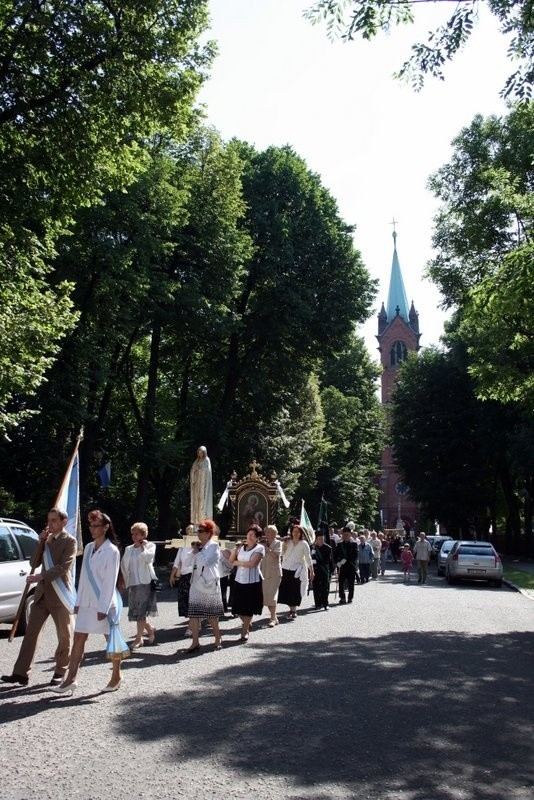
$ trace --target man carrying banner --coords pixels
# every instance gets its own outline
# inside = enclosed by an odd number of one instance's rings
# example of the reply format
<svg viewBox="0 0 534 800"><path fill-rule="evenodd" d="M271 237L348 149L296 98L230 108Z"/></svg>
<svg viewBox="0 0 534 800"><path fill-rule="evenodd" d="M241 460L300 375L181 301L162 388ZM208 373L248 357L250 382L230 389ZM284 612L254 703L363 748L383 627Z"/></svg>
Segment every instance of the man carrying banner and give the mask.
<svg viewBox="0 0 534 800"><path fill-rule="evenodd" d="M75 597L72 574L77 548L76 539L64 530L68 518L67 513L57 508L53 508L48 513L47 526L40 535L41 547L36 551L37 559L31 566L36 569L41 563L41 569L39 573L29 575L26 580L27 584L37 583L37 585L25 635L12 674L1 676L1 681L26 686L42 629L49 616L53 617L58 637L58 644L55 654L55 672L50 682L53 686L61 684L69 662L71 643L71 626Z"/></svg>

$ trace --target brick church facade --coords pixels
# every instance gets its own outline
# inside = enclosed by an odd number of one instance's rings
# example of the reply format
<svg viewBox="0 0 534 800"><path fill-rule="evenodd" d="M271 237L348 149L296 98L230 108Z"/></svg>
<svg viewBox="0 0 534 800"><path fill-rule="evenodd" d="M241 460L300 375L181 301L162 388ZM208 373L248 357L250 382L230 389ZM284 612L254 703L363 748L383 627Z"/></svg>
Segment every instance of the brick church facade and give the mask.
<svg viewBox="0 0 534 800"><path fill-rule="evenodd" d="M399 367L407 357L409 352L418 352L420 345L419 319L413 303L408 306L396 245L397 233L393 232L394 248L387 306L382 305L378 318L378 333L377 337L382 368L381 389L381 402L387 410ZM418 504L411 499L408 486L404 483L395 466L393 449L388 446L383 452L381 460L379 508L382 528L387 529L401 528L418 530Z"/></svg>

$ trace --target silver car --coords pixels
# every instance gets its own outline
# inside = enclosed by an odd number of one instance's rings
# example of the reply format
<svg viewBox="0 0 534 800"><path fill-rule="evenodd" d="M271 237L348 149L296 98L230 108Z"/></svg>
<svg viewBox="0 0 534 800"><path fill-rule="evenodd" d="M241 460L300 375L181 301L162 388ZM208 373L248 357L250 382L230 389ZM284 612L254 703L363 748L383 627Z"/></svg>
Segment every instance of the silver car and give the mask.
<svg viewBox="0 0 534 800"><path fill-rule="evenodd" d="M502 585L503 567L500 557L491 543L482 541L456 541L451 549L447 558L445 570L448 583L452 584L461 579L471 579L488 581L498 587Z"/></svg>
<svg viewBox="0 0 534 800"><path fill-rule="evenodd" d="M14 621L26 583L26 577L30 572L30 559L38 546L39 538L37 533L24 523L13 519L0 518L0 623L6 623L10 624ZM27 597L24 609L16 631L23 634L33 601L34 585Z"/></svg>
<svg viewBox="0 0 534 800"><path fill-rule="evenodd" d="M447 558L456 541L451 538L445 540L442 544L440 549L437 554L437 574L441 576L445 575Z"/></svg>

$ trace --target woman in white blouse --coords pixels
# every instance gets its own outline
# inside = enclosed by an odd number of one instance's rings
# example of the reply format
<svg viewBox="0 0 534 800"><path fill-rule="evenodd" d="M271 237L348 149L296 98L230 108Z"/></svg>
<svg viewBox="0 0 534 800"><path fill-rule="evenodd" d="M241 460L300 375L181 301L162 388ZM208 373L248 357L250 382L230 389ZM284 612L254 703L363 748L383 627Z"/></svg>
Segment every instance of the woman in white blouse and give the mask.
<svg viewBox="0 0 534 800"><path fill-rule="evenodd" d="M261 615L263 608L262 577L260 569L260 564L265 554L265 548L258 542L262 534L261 526L254 524L249 526L246 536L246 543L240 547L236 545L231 554L229 560L237 569L234 582L232 604L232 611L239 616L242 622L241 641L248 641L251 622L254 615Z"/></svg>
<svg viewBox="0 0 534 800"><path fill-rule="evenodd" d="M132 544L126 548L121 563L121 571L125 586L128 590L128 620L137 622L137 633L131 649L137 649L143 646L143 634L145 630L148 635L148 644L154 644L156 628L147 622L147 616L157 616L156 592L151 589L151 582L155 574L153 565L156 551L156 545L148 540L148 527L144 522L135 523L131 528Z"/></svg>
<svg viewBox="0 0 534 800"><path fill-rule="evenodd" d="M215 649L220 650L222 646L218 619L223 613L223 608L220 585L220 573L219 568L220 548L218 542L212 539L218 529L215 523L211 520L204 520L198 527L199 543L193 543L194 558L192 578L190 588L188 613L190 620L189 624L192 635L191 646L184 652L191 653L200 650L200 623L202 619L207 619L214 632L215 640Z"/></svg>
<svg viewBox="0 0 534 800"><path fill-rule="evenodd" d="M278 604L286 604L290 607L289 619L296 619L296 610L301 604L302 597L306 595L309 580L313 580L314 575L309 544L305 539L304 529L299 525L294 525L289 538L283 542L282 551L282 578L279 591Z"/></svg>
<svg viewBox="0 0 534 800"><path fill-rule="evenodd" d="M58 694L72 695L77 686L77 676L84 654L85 644L89 634L104 634L108 640L107 656L112 662L113 671L109 683L100 691L109 692L117 691L121 683L121 662L130 652L120 632L119 621L122 602L116 586L120 565L119 543L116 536L109 516L96 509L88 513L88 518L92 541L85 546L75 608L76 622L68 672L61 686L50 686L50 690Z"/></svg>

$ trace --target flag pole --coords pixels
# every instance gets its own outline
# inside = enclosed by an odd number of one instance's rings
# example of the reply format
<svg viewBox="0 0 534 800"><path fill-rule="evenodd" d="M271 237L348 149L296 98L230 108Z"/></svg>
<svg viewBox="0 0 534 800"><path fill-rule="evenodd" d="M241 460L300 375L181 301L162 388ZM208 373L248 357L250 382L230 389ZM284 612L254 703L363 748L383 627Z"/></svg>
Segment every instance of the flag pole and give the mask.
<svg viewBox="0 0 534 800"><path fill-rule="evenodd" d="M77 436L75 446L70 460L61 485L56 497L55 505L59 504L62 496L67 488L70 478L70 476L74 462L78 452L81 441L83 441L84 433L84 426L82 426L78 435Z"/></svg>
<svg viewBox="0 0 534 800"><path fill-rule="evenodd" d="M57 494L54 505L61 508L69 514L67 525L69 526L68 531L77 540L77 556L83 552L83 545L81 537L81 532L79 508L79 495L78 464L74 465L78 457L80 445L84 437L84 426L82 425L76 439L75 445L70 459L60 488ZM74 520L71 524L71 510L68 503L69 499L69 490L74 470L75 466L75 499Z"/></svg>

